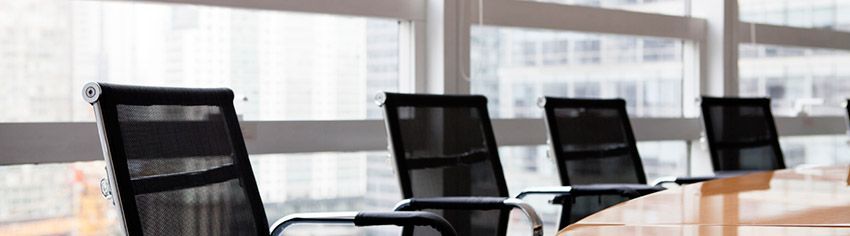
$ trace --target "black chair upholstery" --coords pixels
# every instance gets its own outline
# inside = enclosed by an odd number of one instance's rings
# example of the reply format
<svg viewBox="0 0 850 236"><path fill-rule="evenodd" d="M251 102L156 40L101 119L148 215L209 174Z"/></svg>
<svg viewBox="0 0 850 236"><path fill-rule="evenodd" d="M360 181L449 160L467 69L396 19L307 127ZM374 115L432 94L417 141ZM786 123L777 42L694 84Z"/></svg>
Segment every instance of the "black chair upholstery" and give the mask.
<svg viewBox="0 0 850 236"><path fill-rule="evenodd" d="M112 194L122 215L125 229L128 235L269 235L270 231L234 108L232 104L233 94L229 89L202 89L147 87L91 83L84 86L83 97L94 106L112 188ZM336 218L360 225L386 224L415 225L427 224L444 231L448 235L455 235L446 221L432 214L395 214L364 213L344 215Z"/></svg>
<svg viewBox="0 0 850 236"><path fill-rule="evenodd" d="M785 164L771 110L769 98L727 98L701 97L702 114L713 167L715 172L732 171L751 171L785 169Z"/></svg>
<svg viewBox="0 0 850 236"><path fill-rule="evenodd" d="M545 97L539 100L544 109L549 138L550 152L556 163L562 185L572 187L571 193L554 198L553 202L561 203L563 207L560 224L564 227L600 210L624 201L661 190L664 188L648 185L634 135L626 110L626 102L621 99L577 99Z"/></svg>
<svg viewBox="0 0 850 236"><path fill-rule="evenodd" d="M378 96L376 102L383 106L391 153L394 158L404 198L408 199L407 209L434 209L452 224L460 235L505 235L507 227L510 206L504 203L509 195L486 105L487 101L484 96L456 95L434 95L383 93ZM413 235L414 231L406 230L405 235ZM536 215L530 214L533 222ZM414 235L421 235L418 231Z"/></svg>

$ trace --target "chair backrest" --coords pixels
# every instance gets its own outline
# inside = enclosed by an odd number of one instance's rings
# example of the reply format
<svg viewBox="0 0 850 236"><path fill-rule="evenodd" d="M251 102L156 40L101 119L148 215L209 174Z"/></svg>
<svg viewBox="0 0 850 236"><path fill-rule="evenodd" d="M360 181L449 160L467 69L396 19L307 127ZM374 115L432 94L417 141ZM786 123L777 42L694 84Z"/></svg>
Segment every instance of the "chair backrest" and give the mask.
<svg viewBox="0 0 850 236"><path fill-rule="evenodd" d="M545 97L538 102L544 107L550 147L550 154L555 157L562 185L601 184L607 183L628 184L646 184L646 177L636 145L636 142L626 110L626 102L622 99L576 99Z"/></svg>
<svg viewBox="0 0 850 236"><path fill-rule="evenodd" d="M702 97L701 101L702 115L714 171L768 170L781 169L785 168L784 158L781 150L775 125L771 110L769 98L726 98Z"/></svg>
<svg viewBox="0 0 850 236"><path fill-rule="evenodd" d="M487 100L482 96L456 95L434 95L383 93L378 95L376 102L383 106L391 154L394 158L404 198L440 197L451 196L488 196L507 197L508 193L486 104ZM438 212L455 227L459 235L504 235L506 230L508 211L504 210L486 211L447 211Z"/></svg>
<svg viewBox="0 0 850 236"><path fill-rule="evenodd" d="M228 89L201 89L146 87L91 83L84 86L83 97L94 106L113 194L122 215L128 235L268 235L268 224L232 102L234 94Z"/></svg>

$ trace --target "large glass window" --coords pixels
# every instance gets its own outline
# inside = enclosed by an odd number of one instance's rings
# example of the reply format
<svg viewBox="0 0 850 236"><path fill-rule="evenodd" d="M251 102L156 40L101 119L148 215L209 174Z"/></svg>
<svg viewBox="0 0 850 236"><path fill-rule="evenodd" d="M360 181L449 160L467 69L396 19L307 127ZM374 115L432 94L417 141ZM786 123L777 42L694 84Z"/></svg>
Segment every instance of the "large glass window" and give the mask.
<svg viewBox="0 0 850 236"><path fill-rule="evenodd" d="M396 175L385 151L374 152L282 154L251 155L251 163L270 224L287 214L302 212L349 211L370 210L392 210L395 203L402 198ZM27 165L0 166L0 212L0 232L10 235L121 235L120 217L114 207L101 194L98 181L105 176L104 161ZM330 227L326 226L298 226L293 231L314 232L320 229L330 235L350 234L353 228L349 226ZM363 228L358 235L399 231L396 227Z"/></svg>
<svg viewBox="0 0 850 236"><path fill-rule="evenodd" d="M531 0L534 1L563 4L597 7L641 12L671 15L686 15L687 11L686 10L687 5L686 2L692 0Z"/></svg>
<svg viewBox="0 0 850 236"><path fill-rule="evenodd" d="M812 115L843 115L846 111L841 107L850 94L850 55L847 51L779 46L755 44L740 44L739 63L740 83L739 90L741 96L767 96L771 98L773 103L773 111L775 115L794 116L802 112Z"/></svg>
<svg viewBox="0 0 850 236"><path fill-rule="evenodd" d="M359 119L380 117L380 111L371 101L374 94L380 91L397 91L399 82L399 22L395 20L272 11L248 10L202 6L115 1L21 0L0 2L0 72L3 76L0 91L5 96L0 101L0 122L81 121L93 121L93 114L80 95L81 86L88 81L149 85L205 87L228 87L234 90L237 111L247 120Z"/></svg>
<svg viewBox="0 0 850 236"><path fill-rule="evenodd" d="M103 161L88 162L30 165L0 166L0 202L0 232L6 235L121 235L120 217L110 202L103 197L100 190L99 183L105 172Z"/></svg>
<svg viewBox="0 0 850 236"><path fill-rule="evenodd" d="M759 23L808 28L825 28L846 31L850 31L850 1L844 0L809 0L805 1L793 0L739 0L740 16L741 21Z"/></svg>
<svg viewBox="0 0 850 236"><path fill-rule="evenodd" d="M682 86L683 80L682 41L674 39L642 37L515 28L487 27L476 26L472 28L471 73L471 91L475 94L482 94L488 97L492 116L498 118L541 117L541 109L536 106L536 99L541 96L581 97L592 98L625 98L630 114L634 116L653 117L679 117L682 113Z"/></svg>
<svg viewBox="0 0 850 236"><path fill-rule="evenodd" d="M844 165L850 163L850 156L846 155L850 152L850 140L847 135L820 135L816 136L803 136L781 137L780 140L786 164L789 168L802 165L814 165L818 166L833 165Z"/></svg>

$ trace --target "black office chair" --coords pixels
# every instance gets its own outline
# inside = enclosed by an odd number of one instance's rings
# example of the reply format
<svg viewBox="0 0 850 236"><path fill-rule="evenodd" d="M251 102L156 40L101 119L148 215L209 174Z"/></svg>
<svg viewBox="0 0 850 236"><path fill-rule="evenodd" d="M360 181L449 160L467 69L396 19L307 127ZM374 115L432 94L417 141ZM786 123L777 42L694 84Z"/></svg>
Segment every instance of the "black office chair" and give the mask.
<svg viewBox="0 0 850 236"><path fill-rule="evenodd" d="M518 199L510 199L488 113L485 96L453 95L436 95L383 93L376 96L376 102L383 107L388 134L389 148L395 161L403 195L406 200L395 209L400 210L436 210L453 225L460 235L505 235L510 208L519 208L531 219L534 235L542 235L542 223L532 208ZM415 230L405 229L405 235L411 235Z"/></svg>
<svg viewBox="0 0 850 236"><path fill-rule="evenodd" d="M550 156L554 157L562 185L573 187L569 193L557 196L552 202L563 205L559 227L564 227L602 209L627 200L663 190L663 187L648 185L626 109L626 102L621 99L576 99L543 97L537 103L544 108L548 134ZM525 194L537 194L541 191L528 190ZM687 181L680 178L673 182L682 183ZM702 178L689 180L705 180Z"/></svg>
<svg viewBox="0 0 850 236"><path fill-rule="evenodd" d="M740 172L782 169L786 168L771 110L769 98L727 98L701 97L702 114L714 172Z"/></svg>
<svg viewBox="0 0 850 236"><path fill-rule="evenodd" d="M295 223L346 223L360 226L393 224L403 226L428 225L447 235L456 235L449 223L435 214L388 212L350 212L303 214L291 215L278 221L270 229L266 217L232 102L234 94L228 89L201 89L128 86L99 83L88 83L83 90L84 99L93 105L106 162L109 182L101 181L103 193L111 197L121 214L123 226L127 235L260 235L280 235L286 227Z"/></svg>

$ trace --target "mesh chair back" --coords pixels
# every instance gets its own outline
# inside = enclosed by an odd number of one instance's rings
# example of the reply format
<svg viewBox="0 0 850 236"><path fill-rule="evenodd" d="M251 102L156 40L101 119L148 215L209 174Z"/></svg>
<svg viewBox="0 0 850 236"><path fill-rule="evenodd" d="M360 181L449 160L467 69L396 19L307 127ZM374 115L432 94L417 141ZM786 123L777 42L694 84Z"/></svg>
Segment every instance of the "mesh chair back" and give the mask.
<svg viewBox="0 0 850 236"><path fill-rule="evenodd" d="M123 214L128 235L268 235L268 225L234 109L232 105L233 95L229 89L200 89L144 87L101 84L88 84L83 95L94 104L106 153L112 183L115 187L113 193Z"/></svg>
<svg viewBox="0 0 850 236"><path fill-rule="evenodd" d="M770 170L786 168L771 110L769 98L723 98L703 97L701 101L702 114L714 171Z"/></svg>
<svg viewBox="0 0 850 236"><path fill-rule="evenodd" d="M543 101L546 117L547 126L549 130L551 150L557 163L562 185L573 185L613 183L622 184L646 184L646 178L637 148L634 136L626 110L625 100L619 99L573 99L545 97Z"/></svg>
<svg viewBox="0 0 850 236"><path fill-rule="evenodd" d="M397 168L403 194L405 198L439 197L452 196L486 196L507 197L508 193L486 105L486 98L481 96L425 95L385 93L378 96L378 102L383 104L391 151ZM445 210L436 212L448 220L455 228L459 235L504 235L507 224L508 210L478 211Z"/></svg>
<svg viewBox="0 0 850 236"><path fill-rule="evenodd" d="M576 99L545 97L539 101L544 109L549 138L550 152L556 161L562 185L625 184L646 184L646 179L634 136L626 110L626 102L621 99ZM559 225L564 227L598 211L630 199L619 195L605 195L601 196L573 196L569 202L564 202Z"/></svg>

